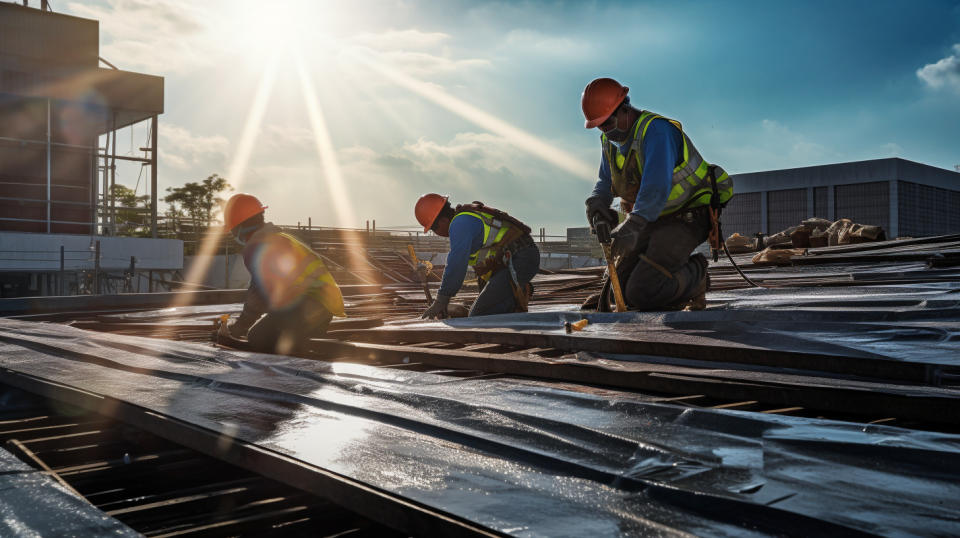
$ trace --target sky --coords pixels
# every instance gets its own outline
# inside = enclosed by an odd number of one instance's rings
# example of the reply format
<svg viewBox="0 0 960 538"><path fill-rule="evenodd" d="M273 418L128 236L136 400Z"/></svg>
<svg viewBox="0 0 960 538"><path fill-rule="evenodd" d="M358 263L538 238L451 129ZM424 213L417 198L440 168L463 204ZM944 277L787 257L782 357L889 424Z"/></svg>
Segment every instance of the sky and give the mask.
<svg viewBox="0 0 960 538"><path fill-rule="evenodd" d="M584 86L595 77L610 76L630 87L631 104L678 120L706 159L735 173L894 157L949 169L960 164L960 1L715 1L581 2L334 1L52 0L54 11L100 20L101 56L122 69L158 75L165 78L165 113L159 117L160 190L220 173L239 191L255 194L268 205L267 218L277 223L361 227L374 218L378 228L415 229L413 206L420 193L447 193L455 203L479 200L515 215L533 228L561 236L568 226L585 226L583 203L595 181L600 158L599 131L584 129L579 100ZM119 133L119 152L134 152L147 138L145 124ZM117 180L143 194L147 184L135 168L121 171Z"/></svg>

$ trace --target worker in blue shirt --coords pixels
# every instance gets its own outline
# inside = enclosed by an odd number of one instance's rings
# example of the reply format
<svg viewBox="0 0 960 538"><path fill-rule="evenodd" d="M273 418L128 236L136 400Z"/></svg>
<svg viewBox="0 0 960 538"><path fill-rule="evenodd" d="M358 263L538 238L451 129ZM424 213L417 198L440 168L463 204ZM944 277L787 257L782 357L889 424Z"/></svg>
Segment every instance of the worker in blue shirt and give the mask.
<svg viewBox="0 0 960 538"><path fill-rule="evenodd" d="M691 252L706 240L712 228L710 207L722 207L733 195L733 181L721 168L705 161L682 130L679 122L631 106L627 88L611 78L598 78L587 85L581 98L586 128L598 128L601 132L602 154L598 180L586 204L587 219L592 227L598 218L616 226L611 247L627 304L632 309L647 310L691 308L705 308L705 296L709 283L706 257ZM614 197L619 197L623 219L610 207Z"/></svg>
<svg viewBox="0 0 960 538"><path fill-rule="evenodd" d="M472 316L521 311L526 311L532 288L530 282L539 270L540 254L530 235L530 228L518 220L503 212L478 202L451 207L447 196L431 193L421 196L415 207L415 215L426 231L431 230L438 235L450 238L450 247L441 284L434 302L423 314L423 318L447 318L449 301L462 287L468 267L473 267L481 290L469 313Z"/></svg>

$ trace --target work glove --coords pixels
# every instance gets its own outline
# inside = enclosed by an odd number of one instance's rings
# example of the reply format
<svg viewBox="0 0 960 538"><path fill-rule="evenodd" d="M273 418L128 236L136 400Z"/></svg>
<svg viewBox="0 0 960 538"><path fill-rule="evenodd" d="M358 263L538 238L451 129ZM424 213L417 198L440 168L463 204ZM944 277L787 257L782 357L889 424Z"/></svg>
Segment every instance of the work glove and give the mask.
<svg viewBox="0 0 960 538"><path fill-rule="evenodd" d="M241 339L245 337L249 329L250 325L241 322L237 320L231 320L227 326L227 330L231 337L237 339Z"/></svg>
<svg viewBox="0 0 960 538"><path fill-rule="evenodd" d="M437 294L436 298L429 308L422 314L421 319L444 319L449 317L448 312L448 307L451 297L439 294Z"/></svg>
<svg viewBox="0 0 960 538"><path fill-rule="evenodd" d="M641 236L647 224L647 220L641 217L632 213L611 232L612 241L611 246L611 254L616 258L625 256L638 251Z"/></svg>
<svg viewBox="0 0 960 538"><path fill-rule="evenodd" d="M608 206L610 205L604 202L600 197L592 196L585 201L586 207L586 214L589 225L593 230L596 217L609 223L611 227L617 224L618 218L617 212Z"/></svg>

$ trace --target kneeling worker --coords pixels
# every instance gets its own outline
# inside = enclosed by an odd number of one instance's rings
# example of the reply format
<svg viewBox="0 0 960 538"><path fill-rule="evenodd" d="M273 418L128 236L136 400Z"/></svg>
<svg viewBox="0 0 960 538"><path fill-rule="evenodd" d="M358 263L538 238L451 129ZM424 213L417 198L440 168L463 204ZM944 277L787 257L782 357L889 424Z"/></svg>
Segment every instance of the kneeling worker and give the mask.
<svg viewBox="0 0 960 538"><path fill-rule="evenodd" d="M613 231L612 254L620 259L617 268L619 279L624 285L623 294L629 307L641 310L676 309L680 308L703 309L709 284L706 257L693 251L711 235L717 213L733 195L733 181L723 169L706 161L697 150L678 122L631 105L627 88L611 78L598 78L587 85L581 98L586 128L600 129L602 150L599 178L586 204L587 219L591 226L600 219L617 228ZM609 208L614 196L619 197L626 217L617 226L617 213Z"/></svg>
<svg viewBox="0 0 960 538"><path fill-rule="evenodd" d="M224 209L224 226L243 247L244 264L251 275L251 282L242 311L238 319L228 327L230 334L236 338L246 337L253 348L260 352L284 354L303 350L309 339L325 333L333 316L345 317L344 306L341 291L319 256L306 245L263 219L265 207L255 196L238 192L228 200Z"/></svg>
<svg viewBox="0 0 960 538"><path fill-rule="evenodd" d="M540 254L530 235L530 228L518 220L499 210L486 206L479 202L451 207L447 196L432 193L421 196L415 205L415 216L425 231L433 230L436 234L450 239L450 248L441 284L434 302L423 314L423 318L446 318L449 301L462 287L468 266L473 266L481 292L469 311L470 316L526 311L532 288L530 282L539 270Z"/></svg>

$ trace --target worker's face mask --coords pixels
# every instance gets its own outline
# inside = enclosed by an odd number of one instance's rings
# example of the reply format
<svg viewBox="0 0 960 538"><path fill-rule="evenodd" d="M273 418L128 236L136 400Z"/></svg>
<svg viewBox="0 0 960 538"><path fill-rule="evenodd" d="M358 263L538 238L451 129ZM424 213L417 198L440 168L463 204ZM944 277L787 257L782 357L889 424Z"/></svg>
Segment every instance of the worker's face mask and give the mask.
<svg viewBox="0 0 960 538"><path fill-rule="evenodd" d="M245 246L246 242L246 238L253 232L257 229L257 226L249 226L245 227L239 227L235 229L234 236L235 241L242 246Z"/></svg>
<svg viewBox="0 0 960 538"><path fill-rule="evenodd" d="M620 129L619 126L620 122L619 107L604 123L599 126L609 140L618 143L622 143L626 141L629 136L629 129Z"/></svg>

